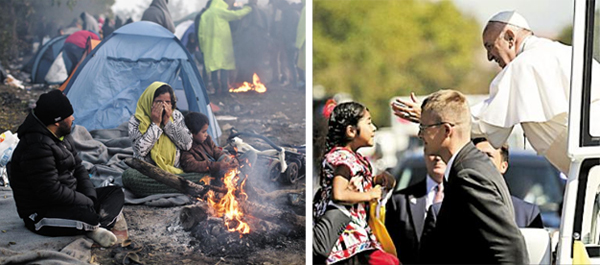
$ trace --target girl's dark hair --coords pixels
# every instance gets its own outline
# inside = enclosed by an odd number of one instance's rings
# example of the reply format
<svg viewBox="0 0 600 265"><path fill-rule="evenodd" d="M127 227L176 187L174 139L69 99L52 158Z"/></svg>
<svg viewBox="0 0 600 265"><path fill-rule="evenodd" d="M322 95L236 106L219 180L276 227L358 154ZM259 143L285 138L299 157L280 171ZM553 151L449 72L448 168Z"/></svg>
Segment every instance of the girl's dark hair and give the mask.
<svg viewBox="0 0 600 265"><path fill-rule="evenodd" d="M161 95L165 93L169 93L170 94L172 109L174 110L176 107L176 99L173 90L169 85L165 84L161 86L155 91L153 99L154 99Z"/></svg>
<svg viewBox="0 0 600 265"><path fill-rule="evenodd" d="M201 113L195 112L191 112L186 115L185 116L184 120L186 125L192 134L196 134L201 130L204 125L209 124L209 121L207 116Z"/></svg>
<svg viewBox="0 0 600 265"><path fill-rule="evenodd" d="M357 126L359 121L365 114L365 110L369 110L363 105L356 102L348 102L337 105L332 112L328 120L325 120L323 116L318 114L314 117L313 126L313 132L315 137L313 141L314 146L313 155L317 172L322 176L322 162L325 154L327 154L334 146L343 146L352 140L346 137L346 130L347 126Z"/></svg>
<svg viewBox="0 0 600 265"><path fill-rule="evenodd" d="M366 108L364 105L356 102L349 102L345 103L342 103L336 106L330 116L328 123L328 131L326 139L326 153L334 147L346 145L351 139L346 138L346 130L347 126L357 126L360 119L364 116Z"/></svg>

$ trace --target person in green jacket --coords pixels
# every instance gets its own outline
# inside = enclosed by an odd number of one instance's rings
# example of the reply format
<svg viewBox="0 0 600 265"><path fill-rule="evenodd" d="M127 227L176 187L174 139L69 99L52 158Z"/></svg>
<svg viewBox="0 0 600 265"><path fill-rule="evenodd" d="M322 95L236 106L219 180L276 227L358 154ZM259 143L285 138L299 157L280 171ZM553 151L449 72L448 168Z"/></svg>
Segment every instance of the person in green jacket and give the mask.
<svg viewBox="0 0 600 265"><path fill-rule="evenodd" d="M238 20L252 11L251 7L247 6L240 10L229 10L228 7L232 5L235 0L212 0L212 2L207 10L201 17L198 32L198 36L200 47L204 55L204 64L206 69L211 75L211 80L217 93L226 93L228 90L228 70L235 70L235 63L231 33L229 21Z"/></svg>

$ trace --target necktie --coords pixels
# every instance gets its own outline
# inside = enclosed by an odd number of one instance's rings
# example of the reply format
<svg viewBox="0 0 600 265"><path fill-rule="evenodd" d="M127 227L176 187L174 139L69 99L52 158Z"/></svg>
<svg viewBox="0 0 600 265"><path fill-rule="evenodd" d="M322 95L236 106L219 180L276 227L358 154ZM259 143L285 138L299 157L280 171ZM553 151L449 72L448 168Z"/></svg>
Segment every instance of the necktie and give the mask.
<svg viewBox="0 0 600 265"><path fill-rule="evenodd" d="M442 201L444 197L444 190L443 183L439 183L435 188L435 194L434 198L433 203L437 203L442 202Z"/></svg>

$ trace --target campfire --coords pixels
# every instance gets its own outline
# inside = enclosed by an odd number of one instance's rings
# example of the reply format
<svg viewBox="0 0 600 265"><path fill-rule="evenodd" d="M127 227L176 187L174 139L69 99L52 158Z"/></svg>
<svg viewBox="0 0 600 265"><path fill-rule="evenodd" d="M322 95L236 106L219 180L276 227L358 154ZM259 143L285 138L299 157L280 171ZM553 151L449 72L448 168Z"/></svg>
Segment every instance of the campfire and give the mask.
<svg viewBox="0 0 600 265"><path fill-rule="evenodd" d="M198 246L203 254L210 256L246 257L260 249L280 246L284 241L293 242L298 238L303 238L305 234L305 220L303 204L301 208L302 214L295 213L296 206L293 198L304 197L304 190L278 190L270 192L266 192L260 188L261 184L248 173L249 166L231 170L225 174L222 180L223 186L202 185L191 182L180 176L172 174L139 159L126 159L125 162L145 175L173 188L195 199L195 203L182 208L179 217L183 229L190 232L197 241L192 244Z"/></svg>
<svg viewBox="0 0 600 265"><path fill-rule="evenodd" d="M254 91L258 93L265 93L267 90L266 86L260 81L260 79L256 73L254 73L253 76L253 83L243 82L244 83L236 88L231 88L230 87L229 92L238 93L245 92Z"/></svg>
<svg viewBox="0 0 600 265"><path fill-rule="evenodd" d="M239 189L236 184L239 180L239 169L233 169L225 174L223 181L227 189L226 195L221 198L219 202L216 202L215 194L212 190L208 192L207 203L215 210L217 218L225 216L225 224L229 232L237 231L241 234L247 234L250 232L250 228L247 223L243 221L243 213L239 206L238 200L236 197L236 191L239 190L239 195L248 198L242 187L244 186L246 179L241 183Z"/></svg>

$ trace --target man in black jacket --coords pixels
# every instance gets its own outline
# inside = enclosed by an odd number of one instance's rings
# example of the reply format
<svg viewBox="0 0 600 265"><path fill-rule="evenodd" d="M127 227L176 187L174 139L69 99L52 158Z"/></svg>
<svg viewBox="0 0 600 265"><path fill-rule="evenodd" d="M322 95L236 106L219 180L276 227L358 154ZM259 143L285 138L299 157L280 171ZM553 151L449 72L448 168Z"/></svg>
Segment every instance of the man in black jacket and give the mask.
<svg viewBox="0 0 600 265"><path fill-rule="evenodd" d="M470 111L466 98L460 92L452 90L441 90L432 94L423 102L420 123L419 137L423 140L425 155L439 155L448 166L444 177L444 197L435 228L429 233L422 235L421 258L424 263L447 264L528 264L529 260L524 239L514 220L514 210L505 181L488 157L476 148L470 140L471 122Z"/></svg>
<svg viewBox="0 0 600 265"><path fill-rule="evenodd" d="M119 187L111 186L95 189L89 178L89 174L83 165L74 148L74 142L70 133L73 120L73 109L68 99L57 89L40 96L35 108L27 117L17 131L20 141L15 150L8 168L8 174L13 191L18 213L29 230L42 235L53 236L75 235L84 233L104 247L112 246L118 239L109 229L114 226L123 207L124 195Z"/></svg>
<svg viewBox="0 0 600 265"><path fill-rule="evenodd" d="M511 196L515 211L515 220L519 228L544 228L539 207L536 205L525 201L514 196ZM472 141L478 149L488 156L501 174L504 175L509 167L509 149L507 144L505 144L499 149L494 148L487 140L486 138L474 138Z"/></svg>

